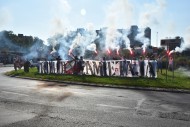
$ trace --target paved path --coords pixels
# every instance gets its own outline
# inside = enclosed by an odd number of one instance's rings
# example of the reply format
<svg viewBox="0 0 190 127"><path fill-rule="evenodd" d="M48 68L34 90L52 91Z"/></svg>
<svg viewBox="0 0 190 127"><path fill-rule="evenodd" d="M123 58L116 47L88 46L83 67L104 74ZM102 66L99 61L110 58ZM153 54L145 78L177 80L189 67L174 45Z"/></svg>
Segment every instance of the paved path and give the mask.
<svg viewBox="0 0 190 127"><path fill-rule="evenodd" d="M163 127L189 127L190 123L190 94L180 93L174 93L150 91L132 90L109 88L105 88L75 85L67 85L60 83L38 81L8 77L2 74L4 72L13 69L9 67L0 67L0 126L7 127L20 127L24 126L33 127L43 127L50 126L71 127L75 126L84 127L92 127L96 126L107 127Z"/></svg>

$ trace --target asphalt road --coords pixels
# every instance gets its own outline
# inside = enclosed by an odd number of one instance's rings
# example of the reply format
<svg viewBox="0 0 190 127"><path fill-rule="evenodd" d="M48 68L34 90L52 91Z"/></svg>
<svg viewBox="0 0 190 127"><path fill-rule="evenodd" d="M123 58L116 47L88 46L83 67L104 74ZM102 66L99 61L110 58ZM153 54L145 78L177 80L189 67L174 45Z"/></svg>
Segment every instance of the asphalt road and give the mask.
<svg viewBox="0 0 190 127"><path fill-rule="evenodd" d="M7 77L2 73L14 68L6 67L1 67L0 70L0 126L5 127L50 127L54 126L55 127L190 127L190 94L178 93L161 92L149 91L133 90L109 88L74 85L69 85L58 83L38 81Z"/></svg>

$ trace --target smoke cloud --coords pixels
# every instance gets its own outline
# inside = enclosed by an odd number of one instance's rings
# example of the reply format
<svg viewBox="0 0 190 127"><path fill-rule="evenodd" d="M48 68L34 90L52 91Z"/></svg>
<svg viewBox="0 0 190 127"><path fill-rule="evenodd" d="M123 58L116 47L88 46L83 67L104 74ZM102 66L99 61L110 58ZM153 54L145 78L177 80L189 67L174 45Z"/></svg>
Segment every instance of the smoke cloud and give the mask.
<svg viewBox="0 0 190 127"><path fill-rule="evenodd" d="M186 68L182 67L181 67L176 70L183 73L183 75L190 77L190 70Z"/></svg>
<svg viewBox="0 0 190 127"><path fill-rule="evenodd" d="M60 3L60 8L64 10L64 12L69 13L71 11L71 7L67 0L58 0L59 5Z"/></svg>
<svg viewBox="0 0 190 127"><path fill-rule="evenodd" d="M3 50L10 51L15 51L16 52L20 50L20 51L25 49L20 49L22 48L18 46L11 42L11 40L9 40L5 34L5 31L1 31L3 32L0 32L0 46Z"/></svg>
<svg viewBox="0 0 190 127"><path fill-rule="evenodd" d="M155 25L159 25L162 17L162 14L166 6L166 1L164 0L156 0L156 3L149 4L145 4L144 7L145 9L146 7L146 11L142 12L140 15L139 23L141 27L143 27Z"/></svg>
<svg viewBox="0 0 190 127"><path fill-rule="evenodd" d="M130 0L115 0L107 6L106 10L105 25L106 27L99 30L99 33L95 32L93 23L87 23L86 28L79 28L73 31L69 31L68 27L70 27L69 20L67 17L71 10L72 9L68 1L64 0L62 1L58 0L58 3L67 10L58 9L63 12L65 17L62 20L61 16L57 17L53 19L53 24L54 28L53 30L54 36L49 38L49 44L53 45L53 51L55 51L55 46L59 44L59 49L56 49L60 55L62 59L68 59L68 54L70 50L75 54L83 56L85 55L86 51L90 51L95 52L99 49L103 54L108 50L118 50L122 48L126 48L130 49L130 41L128 36L131 32L129 29L133 22L134 10L134 6ZM142 13L141 18L143 19L142 24L143 28L148 25L153 24L158 24L159 20L160 9L164 9L165 5L165 0L157 0L156 3L150 4L146 4L144 8L153 9L152 11L147 10L146 12ZM139 30L137 35L134 39L139 42L141 42L144 48L151 43L150 41L145 35L143 30ZM154 16L158 14L158 17ZM98 47L96 46L98 41ZM101 53L97 54L101 56Z"/></svg>
<svg viewBox="0 0 190 127"><path fill-rule="evenodd" d="M136 40L142 43L143 45L142 46L144 50L145 50L148 45L150 45L150 39L144 36L144 33L145 29L141 29L140 31L140 28L138 32L140 33L136 35L138 36L135 37L135 41Z"/></svg>
<svg viewBox="0 0 190 127"><path fill-rule="evenodd" d="M51 24L51 30L50 34L52 35L59 34L64 34L69 31L67 30L71 28L71 27L69 19L67 18L70 13L72 9L68 1L66 0L54 0L56 1L52 1L52 5L55 5L53 6L52 7L53 17L50 24Z"/></svg>
<svg viewBox="0 0 190 127"><path fill-rule="evenodd" d="M7 24L11 21L11 15L10 11L6 8L1 8L0 11L0 27L1 27Z"/></svg>
<svg viewBox="0 0 190 127"><path fill-rule="evenodd" d="M107 27L105 34L105 49L103 50L107 50L109 49L114 50L118 50L120 47L121 41L127 42L127 38L128 32L120 31L116 30L120 27L120 28L122 27L129 28L132 24L133 9L134 8L132 4L128 1L130 0L116 0L109 4L106 10L106 16L105 23ZM123 26L119 25L121 24L125 26ZM124 44L127 45L129 44Z"/></svg>
<svg viewBox="0 0 190 127"><path fill-rule="evenodd" d="M134 18L132 18L134 11L133 13L134 8L132 4L131 4L129 0L115 0L110 4L109 4L106 10L106 17L105 22L106 20L105 24L107 25L104 25L112 28L121 27L120 24L124 24L125 27L128 27L132 25L132 19Z"/></svg>

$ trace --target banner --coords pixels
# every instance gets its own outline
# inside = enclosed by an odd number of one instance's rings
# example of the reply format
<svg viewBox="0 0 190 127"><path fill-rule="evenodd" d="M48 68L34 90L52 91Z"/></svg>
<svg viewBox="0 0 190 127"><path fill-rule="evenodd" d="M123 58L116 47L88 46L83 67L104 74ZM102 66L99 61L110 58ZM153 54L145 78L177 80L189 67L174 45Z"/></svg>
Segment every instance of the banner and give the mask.
<svg viewBox="0 0 190 127"><path fill-rule="evenodd" d="M112 76L131 77L151 77L156 78L157 76L157 62L154 60L145 60L141 61L135 60L108 60L104 61L90 60L83 60L83 63L82 68L79 64L79 61L81 60L64 61L62 60L58 66L57 61L41 61L40 60L38 65L39 69L38 68L39 73L45 73L50 74L48 73L68 74L87 75L106 76ZM47 62L49 63L47 64L46 62ZM59 67L59 71L58 69Z"/></svg>

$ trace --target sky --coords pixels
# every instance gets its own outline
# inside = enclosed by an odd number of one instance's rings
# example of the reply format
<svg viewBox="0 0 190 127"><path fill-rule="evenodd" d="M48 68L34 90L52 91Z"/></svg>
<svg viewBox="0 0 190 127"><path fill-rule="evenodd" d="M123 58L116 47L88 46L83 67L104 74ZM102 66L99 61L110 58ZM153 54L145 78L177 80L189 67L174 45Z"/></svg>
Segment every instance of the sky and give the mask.
<svg viewBox="0 0 190 127"><path fill-rule="evenodd" d="M73 30L84 27L85 28L91 26L92 29L99 29L103 27L108 27L129 29L131 25L137 25L141 28L146 28L147 26L151 28L151 44L154 46L159 46L160 39L173 38L177 36L184 37L189 35L190 29L190 15L188 14L190 10L189 6L190 4L190 0L125 0L0 0L0 31L5 30L11 30L16 34L21 33L27 36L33 36L38 37L42 39L46 42L48 38L52 36L57 33L64 33L69 30ZM187 44L190 40L187 36Z"/></svg>

